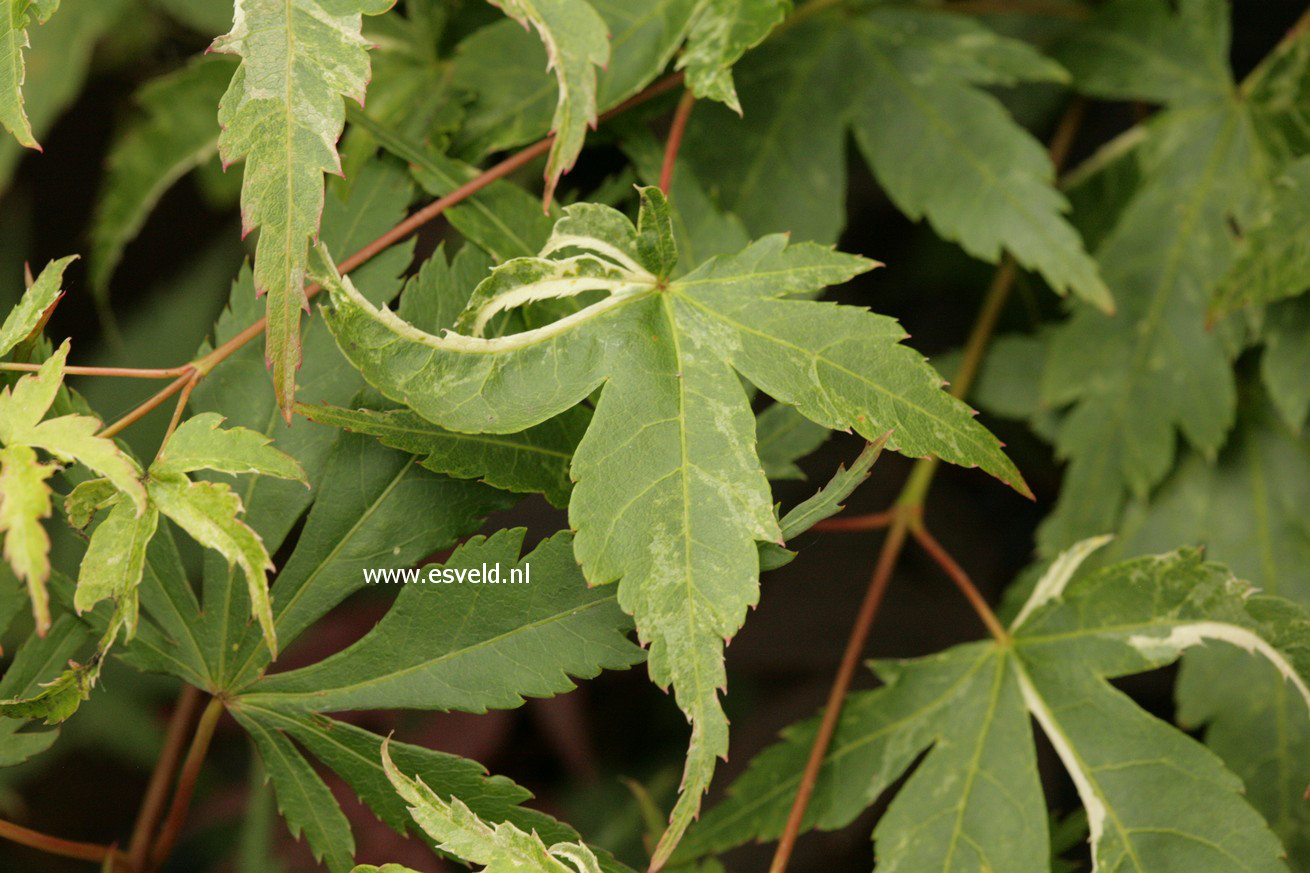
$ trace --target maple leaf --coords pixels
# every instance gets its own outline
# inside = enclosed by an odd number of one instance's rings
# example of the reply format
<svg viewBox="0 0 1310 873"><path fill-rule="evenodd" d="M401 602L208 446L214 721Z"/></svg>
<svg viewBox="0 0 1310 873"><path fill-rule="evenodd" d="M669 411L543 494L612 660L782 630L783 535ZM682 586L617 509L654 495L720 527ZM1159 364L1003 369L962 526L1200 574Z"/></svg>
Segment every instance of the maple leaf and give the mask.
<svg viewBox="0 0 1310 873"><path fill-rule="evenodd" d="M5 355L41 327L50 310L62 296L62 278L67 266L78 256L72 255L49 263L25 292L18 305L9 312L0 326L0 355Z"/></svg>
<svg viewBox="0 0 1310 873"><path fill-rule="evenodd" d="M44 24L59 7L60 0L7 0L4 11L0 16L0 120L23 146L40 151L41 147L34 138L24 105L22 87L25 77L25 63L22 52L28 45L27 27L32 23Z"/></svg>
<svg viewBox="0 0 1310 873"><path fill-rule="evenodd" d="M528 834L509 822L491 825L481 819L457 797L443 799L419 779L412 779L399 771L391 759L388 741L381 745L382 764L387 777L398 793L409 805L410 813L422 829L437 842L437 848L462 859L485 866L483 873L516 873L521 870L539 873L600 873L600 864L594 853L581 842L557 843L548 847L536 833Z"/></svg>
<svg viewBox="0 0 1310 873"><path fill-rule="evenodd" d="M928 749L874 830L879 869L1043 873L1050 868L1049 834L1030 719L1037 721L1072 780L1086 811L1094 871L1130 869L1153 873L1176 869L1178 863L1209 871L1285 871L1280 842L1243 796L1242 782L1199 743L1141 709L1108 680L1164 667L1194 647L1223 642L1272 664L1303 711L1309 704L1306 612L1286 601L1259 595L1220 565L1204 562L1196 550L1142 558L1111 566L1071 582L1078 563L1104 539L1079 545L1052 564L1008 629L1009 640L966 643L926 658L873 664L885 687L850 696L824 762L804 827L841 828L890 788ZM783 741L757 757L723 803L704 816L683 845L680 860L781 832L819 722L812 719L786 730ZM1209 825L1216 814L1225 822L1221 830Z"/></svg>
<svg viewBox="0 0 1310 873"><path fill-rule="evenodd" d="M655 862L666 856L697 809L718 757L727 752L727 723L717 697L726 682L722 650L758 597L758 542L782 539L766 479L755 451L754 417L737 373L826 428L855 430L872 440L892 430L886 447L914 455L933 454L956 463L979 465L1027 493L1017 471L965 406L941 391L942 381L915 352L898 344L905 336L894 320L854 307L783 298L840 283L876 265L866 259L773 235L670 280L677 259L666 203L658 190L647 188L637 226L612 208L583 203L567 208L539 258L515 258L496 268L474 291L456 326L467 333L428 334L371 305L323 259L321 279L334 304L325 317L343 352L376 388L433 422L456 431L508 433L537 425L606 386L570 467L576 484L569 506L577 556L591 585L621 580L618 600L650 647L650 675L661 686L671 685L694 730L682 794ZM491 339L479 335L494 316L533 301L564 299L597 289L609 295L544 327Z"/></svg>
<svg viewBox="0 0 1310 873"><path fill-rule="evenodd" d="M57 467L38 463L34 449L41 449L62 462L78 461L103 475L116 491L124 496L133 517L146 513L146 494L140 467L111 440L95 435L102 422L89 416L72 414L42 421L62 387L69 342L65 342L36 372L21 377L16 384L0 392L0 444L4 444L4 459L0 474L0 530L7 531L4 553L17 573L28 584L38 633L45 633L51 622L45 585L50 574L49 541L38 520L50 514L50 488L45 481Z"/></svg>
<svg viewBox="0 0 1310 873"><path fill-rule="evenodd" d="M687 70L687 86L696 97L717 100L740 114L741 108L731 74L731 68L747 50L760 43L791 12L792 0L701 0L690 21L687 43L678 61L678 68Z"/></svg>
<svg viewBox="0 0 1310 873"><path fill-rule="evenodd" d="M555 71L560 91L551 127L555 134L547 161L544 199L549 205L560 177L572 168L582 147L587 127L596 125L596 67L605 67L611 59L607 23L586 0L488 0L518 22L536 29L546 49L549 68Z"/></svg>
<svg viewBox="0 0 1310 873"><path fill-rule="evenodd" d="M341 173L336 145L344 125L343 95L362 103L370 71L366 40L361 36L362 14L378 15L390 8L395 0L352 0L328 3L323 0L236 0L232 31L213 42L210 51L239 55L243 59L220 103L218 148L225 165L245 159L241 201L244 231L259 228L254 275L257 294L267 294L266 358L273 371L274 388L285 416L289 422L301 358L300 315L308 307L304 284L309 239L317 234L324 201L323 173Z"/></svg>

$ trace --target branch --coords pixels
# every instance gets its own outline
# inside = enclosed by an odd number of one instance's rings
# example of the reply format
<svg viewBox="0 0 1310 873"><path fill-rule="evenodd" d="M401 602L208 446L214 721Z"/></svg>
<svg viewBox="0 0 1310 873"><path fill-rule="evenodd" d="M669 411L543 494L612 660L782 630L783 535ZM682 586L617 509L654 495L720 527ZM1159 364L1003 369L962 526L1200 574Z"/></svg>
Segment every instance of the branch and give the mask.
<svg viewBox="0 0 1310 873"><path fill-rule="evenodd" d="M182 690L167 727L164 743L147 786L129 843L128 858L131 870L143 870L149 848L149 841L163 811L167 791L180 760L187 732L199 706L201 691L187 683Z"/></svg>
<svg viewBox="0 0 1310 873"><path fill-rule="evenodd" d="M50 854L74 859L104 863L112 859L112 869L121 869L125 860L124 856L113 846L66 840L41 833L10 822L0 820L0 837L25 846Z"/></svg>
<svg viewBox="0 0 1310 873"><path fill-rule="evenodd" d="M192 371L185 373L159 392L137 406L112 424L102 430L96 435L107 438L114 436L136 421L143 417L189 383L193 377Z"/></svg>
<svg viewBox="0 0 1310 873"><path fill-rule="evenodd" d="M140 872L157 870L167 858L175 843L185 821L197 780L219 719L225 710L221 699L214 697L210 701L201 716L181 770L172 803L149 856L149 862Z"/></svg>
<svg viewBox="0 0 1310 873"><path fill-rule="evenodd" d="M913 536L936 563L943 569L969 601L988 630L997 641L1003 644L1008 644L1010 637L981 593L964 570L923 525L915 525L912 530Z"/></svg>
<svg viewBox="0 0 1310 873"><path fill-rule="evenodd" d="M79 366L64 366L65 375L77 375L155 379L174 378L190 371L190 364L168 369ZM35 372L39 371L42 365L10 362L0 362L0 371Z"/></svg>
<svg viewBox="0 0 1310 873"><path fill-rule="evenodd" d="M677 106L668 135L660 177L659 188L668 197L678 154L688 121L695 103L695 95L689 90L684 92Z"/></svg>

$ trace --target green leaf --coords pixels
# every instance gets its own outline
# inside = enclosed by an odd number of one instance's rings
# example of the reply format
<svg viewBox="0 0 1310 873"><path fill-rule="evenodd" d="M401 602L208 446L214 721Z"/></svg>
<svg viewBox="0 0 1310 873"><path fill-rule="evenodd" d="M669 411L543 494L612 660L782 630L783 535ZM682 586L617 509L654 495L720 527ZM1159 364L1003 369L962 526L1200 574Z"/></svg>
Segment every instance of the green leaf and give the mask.
<svg viewBox="0 0 1310 873"><path fill-rule="evenodd" d="M1310 585L1302 569L1310 560L1310 448L1289 433L1271 410L1253 401L1216 463L1190 453L1149 500L1131 503L1112 552L1117 555L1135 555L1160 549L1163 544L1205 543L1207 556L1224 562L1265 592L1310 604ZM1304 859L1310 858L1310 813L1301 797L1310 778L1310 719L1297 695L1266 665L1223 649L1192 651L1185 656L1176 693L1179 721L1190 729L1204 725L1206 742L1244 781L1249 797L1283 840L1297 871L1307 870Z"/></svg>
<svg viewBox="0 0 1310 873"><path fill-rule="evenodd" d="M233 474L251 473L308 483L305 472L294 458L272 447L272 438L244 427L220 428L224 418L217 413L207 412L198 414L180 424L162 448L150 472L163 476L177 475L204 469Z"/></svg>
<svg viewBox="0 0 1310 873"><path fill-rule="evenodd" d="M337 434L325 428L285 425L269 385L261 348L252 343L236 352L199 384L192 396L192 409L219 412L228 422L273 437L278 448L296 459L314 486L323 484ZM389 161L371 161L360 168L345 198L337 185L328 189L322 224L322 239L349 252L363 247L403 219L413 190L406 172ZM206 562L202 606L190 630L198 640L215 687L226 687L232 677L225 672L238 657L232 647L242 647L241 658L263 647L259 633L239 618L251 611L243 576L216 558ZM271 553L275 553L318 494L299 482L244 474L235 487L244 508L244 521L256 532ZM299 397L309 402L348 404L365 383L345 362L321 319L308 321L304 334L305 359L299 375ZM381 303L393 298L404 283L399 276L412 259L412 241L388 248L353 273L370 300ZM259 319L263 308L255 298L251 270L243 268L232 290L230 306L215 326L215 344L227 342ZM348 467L341 472L347 481L371 481ZM278 629L283 645L291 641L284 629ZM343 537L351 531L348 525L337 533Z"/></svg>
<svg viewBox="0 0 1310 873"><path fill-rule="evenodd" d="M41 692L42 683L58 677L68 661L82 649L91 637L85 626L69 615L61 615L44 636L32 635L20 646L0 681L0 700L26 700ZM41 731L21 731L27 723L15 714L7 713L0 720L0 766L13 766L47 748L59 737L59 730Z"/></svg>
<svg viewBox="0 0 1310 873"><path fill-rule="evenodd" d="M732 71L743 110L740 120L726 107L698 105L690 118L680 155L713 194L720 208L740 218L750 235L789 231L795 239L835 243L845 220L846 138L851 101L851 83L845 62L849 55L848 22L817 17L793 26L746 56Z"/></svg>
<svg viewBox="0 0 1310 873"><path fill-rule="evenodd" d="M267 572L274 566L258 535L239 518L242 508L241 500L226 484L210 482L194 482L181 475L152 472L149 482L150 498L159 511L176 523L200 544L221 554L229 564L239 566L246 580L252 615L259 625L270 654L275 658L278 647L268 592Z"/></svg>
<svg viewBox="0 0 1310 873"><path fill-rule="evenodd" d="M584 203L567 209L545 251L559 258L515 259L496 269L475 292L461 322L479 328L494 314L531 300L603 289L610 295L544 327L493 339L450 332L437 338L370 306L325 260L323 280L335 305L325 318L345 353L375 387L434 423L456 430L508 433L538 424L574 405L605 383L591 425L574 456L570 520L579 533L574 548L590 584L622 580L618 602L636 617L640 637L651 645L650 673L657 684L675 686L680 706L692 716L693 739L684 795L661 853L670 849L694 812L728 736L717 693L723 684L722 647L756 599L759 566L755 542L781 539L763 472L754 451L754 421L737 372L825 427L856 430L872 439L895 427L889 446L912 455L934 453L954 462L977 464L1024 489L1021 479L992 437L969 417L967 408L940 391L941 381L914 352L897 345L904 335L894 321L851 307L776 298L815 291L865 271L873 263L814 245L787 246L783 236L768 237L736 255L712 260L676 281L660 281L652 271L663 267L639 246L640 229L609 208Z"/></svg>
<svg viewBox="0 0 1310 873"><path fill-rule="evenodd" d="M50 573L50 541L40 519L49 517L51 511L50 488L45 481L58 469L53 465L39 463L35 452L27 446L11 445L0 450L0 533L4 534L4 557L19 578L27 584L38 634L44 634L50 626L50 614L46 583Z"/></svg>
<svg viewBox="0 0 1310 873"><path fill-rule="evenodd" d="M687 263L698 264L715 256L735 253L747 245L750 239L740 218L719 209L689 163L679 157L675 165L669 196L675 240L682 260ZM634 164L642 181L648 185L658 185L661 176L664 148L645 130L626 141L624 147Z"/></svg>
<svg viewBox="0 0 1310 873"><path fill-rule="evenodd" d="M0 356L5 355L39 328L50 309L62 296L62 280L65 269L78 256L72 255L49 263L41 272L31 287L27 289L18 305L9 312L0 328Z"/></svg>
<svg viewBox="0 0 1310 873"><path fill-rule="evenodd" d="M546 49L549 69L554 69L558 81L559 95L551 128L555 135L547 161L545 200L550 202L560 177L572 167L581 150L587 127L596 125L596 67L606 67L610 58L608 26L605 21L586 0L489 0L526 28L530 25L536 29Z"/></svg>
<svg viewBox="0 0 1310 873"><path fill-rule="evenodd" d="M545 72L549 60L541 40L513 21L505 20L480 29L459 43L453 61L450 84L456 91L473 95L458 130L453 133L451 153L475 159L492 152L532 143L546 135L559 111L560 88ZM613 108L638 92L663 72L682 42L696 0L587 0L587 4L602 17L611 51L608 66L596 75L595 108L602 111ZM553 0L553 7L582 6ZM587 21L592 16L579 11L579 20Z"/></svg>
<svg viewBox="0 0 1310 873"><path fill-rule="evenodd" d="M376 437L386 446L421 456L420 464L425 468L457 478L477 478L495 487L517 492L542 493L556 506L566 507L572 487L568 472L571 455L591 418L585 409L577 407L521 433L504 435L466 434L440 428L408 410L351 410L338 407L298 404L295 411L314 422Z"/></svg>
<svg viewBox="0 0 1310 873"><path fill-rule="evenodd" d="M766 475L772 480L798 480L806 478L803 472L794 462L810 454L826 441L830 434L827 429L815 423L787 404L775 403L756 416L757 452Z"/></svg>
<svg viewBox="0 0 1310 873"><path fill-rule="evenodd" d="M543 213L540 201L516 185L502 180L493 182L444 213L454 227L470 241L499 261L536 254L550 232L553 212ZM476 168L416 143L361 113L350 112L352 124L369 132L384 149L409 163L416 181L433 197L445 197L480 174ZM439 259L432 258L425 262L425 267Z"/></svg>
<svg viewBox="0 0 1310 873"><path fill-rule="evenodd" d="M1295 162L1275 183L1275 193L1266 212L1250 230L1243 241L1236 261L1215 291L1211 308L1214 314L1224 314L1242 307L1271 302L1298 295L1310 288L1310 246L1303 231L1310 221L1310 156Z"/></svg>
<svg viewBox="0 0 1310 873"><path fill-rule="evenodd" d="M696 97L717 100L741 115L741 109L732 80L731 68L747 50L759 44L791 12L792 0L701 0L692 19L686 45L679 58L678 68L687 70L687 86Z"/></svg>
<svg viewBox="0 0 1310 873"><path fill-rule="evenodd" d="M853 125L857 143L888 196L912 219L926 217L941 237L958 242L968 253L994 263L1005 249L1021 264L1040 273L1057 293L1070 292L1108 312L1115 308L1110 293L1076 231L1061 214L1070 207L1054 187L1054 170L1045 149L1011 118L1000 102L975 86L1031 80L1063 81L1064 71L1022 44L997 36L969 19L925 11L889 8L872 12L856 36L859 66L873 72L855 105Z"/></svg>
<svg viewBox="0 0 1310 873"><path fill-rule="evenodd" d="M453 328L457 319L466 306L474 288L495 262L476 245L465 245L448 263L442 248L424 262L416 276L410 279L402 293L396 313L408 322L428 332L436 333L443 329ZM538 244L543 244L549 233L549 228L538 236Z"/></svg>
<svg viewBox="0 0 1310 873"><path fill-rule="evenodd" d="M355 0L327 3L322 0L237 0L233 29L215 41L209 50L241 56L242 62L220 104L218 149L226 165L245 159L242 199L243 226L247 232L260 227L254 277L257 294L268 294L266 356L273 371L274 389L288 422L296 388L296 372L301 364L300 312L308 308L304 285L308 241L317 234L323 205L323 172L340 172L336 144L344 125L343 95L362 103L369 74L367 44L361 34L361 14L377 15L387 10L395 0Z"/></svg>
<svg viewBox="0 0 1310 873"><path fill-rule="evenodd" d="M24 376L11 388L0 391L0 441L9 446L20 445L43 449L64 462L76 460L105 477L131 500L139 513L145 511L146 497L140 467L111 440L94 435L101 429L101 421L86 415L70 414L47 420L41 420L55 401L62 386L64 365L70 344L66 341L35 373Z"/></svg>
<svg viewBox="0 0 1310 873"><path fill-rule="evenodd" d="M159 512L153 505L139 515L129 502L119 502L113 506L106 518L93 532L78 577L74 606L79 614L90 609L106 597L125 602L125 626L128 640L135 636L137 623L137 589L143 576L148 546L156 531Z"/></svg>
<svg viewBox="0 0 1310 873"><path fill-rule="evenodd" d="M353 725L319 715L259 707L244 699L233 704L248 719L255 719L269 729L285 732L325 765L342 777L383 822L401 834L416 827L403 799L396 794L383 769L380 750L385 738ZM488 821L506 821L551 841L577 840L576 831L544 814L520 805L533 795L504 777L487 775L486 769L475 761L392 740L389 751L399 767L418 776L443 795L463 797L476 815Z"/></svg>
<svg viewBox="0 0 1310 873"><path fill-rule="evenodd" d="M23 51L28 45L27 28L32 24L44 24L58 8L60 0L8 0L4 14L0 16L0 55L4 56L0 68L0 120L23 146L40 151L41 147L35 140L24 106L22 87L25 77L25 66Z"/></svg>
<svg viewBox="0 0 1310 873"><path fill-rule="evenodd" d="M246 690L240 698L258 706L333 711L352 709L421 708L483 712L490 708L514 708L526 697L548 697L573 689L569 676L594 677L603 669L623 669L641 660L641 652L626 639L631 623L618 607L613 592L588 587L572 556L572 537L566 533L550 538L520 560L523 527L465 542L442 567L419 568L415 582L404 585L387 615L363 638L345 650L308 667L270 676ZM487 568L495 568L500 585L488 580Z"/></svg>
<svg viewBox="0 0 1310 873"><path fill-rule="evenodd" d="M1278 304L1269 309L1264 334L1264 350L1261 360L1261 375L1266 390L1289 427L1298 432L1302 429L1310 411L1310 381L1304 377L1310 370L1310 344L1305 341L1310 334L1310 301L1303 298Z"/></svg>
<svg viewBox="0 0 1310 873"><path fill-rule="evenodd" d="M849 125L867 162L888 196L911 220L926 218L941 237L959 243L969 254L995 263L1007 250L1024 266L1038 271L1059 294L1069 291L1101 308L1112 309L1111 296L1076 232L1063 215L1069 204L1054 187L1054 170L1046 151L983 86L1068 79L1063 69L1024 43L994 33L969 16L883 4L865 12L816 15L764 45L736 67L745 117L739 121L708 106L696 112L689 126L684 152L699 178L714 181L721 205L741 216L754 234L787 230L804 239L835 242L844 220L846 132ZM862 72L852 81L849 70Z"/></svg>
<svg viewBox="0 0 1310 873"><path fill-rule="evenodd" d="M246 731L251 735L275 792L278 808L292 836L298 838L303 834L315 858L325 863L332 873L344 873L352 868L355 845L349 823L332 793L322 779L283 733L265 727L261 722L245 715L239 707L230 710Z"/></svg>
<svg viewBox="0 0 1310 873"><path fill-rule="evenodd" d="M379 569L410 568L428 556L454 545L458 538L475 532L489 512L509 507L513 501L506 494L477 483L450 479L420 468L415 457L385 448L370 438L341 433L323 473L320 490L294 550L279 574L272 590L278 636L285 646L348 596L366 585L361 568ZM245 629L233 639L227 613L240 614L246 607L217 586L213 597L206 593L207 612L213 616L208 628L213 672L220 676L224 687L239 688L253 681L268 663L267 652L261 647L258 634Z"/></svg>
<svg viewBox="0 0 1310 873"><path fill-rule="evenodd" d="M77 666L66 670L52 681L42 685L43 690L33 696L21 699L10 699L0 700L0 717L15 719L29 719L42 718L45 724L58 724L68 719L89 696L98 672L87 667Z"/></svg>
<svg viewBox="0 0 1310 873"><path fill-rule="evenodd" d="M141 602L153 622L142 623L135 638L118 657L140 670L170 674L199 687L212 687L216 685L207 669L199 632L201 609L168 525L157 529L146 551L146 560L139 589Z"/></svg>
<svg viewBox="0 0 1310 873"><path fill-rule="evenodd" d="M1072 74L1079 91L1107 99L1131 99L1170 104L1201 103L1226 96L1232 87L1226 47L1229 11L1226 4L1212 0L1189 0L1174 5L1162 0L1114 0L1099 7L1092 16L1057 46L1056 56Z"/></svg>
<svg viewBox="0 0 1310 873"><path fill-rule="evenodd" d="M1279 842L1242 796L1240 781L1194 740L1143 712L1107 680L1159 668L1176 660L1185 649L1207 642L1225 642L1259 654L1279 670L1304 711L1310 697L1305 681L1306 614L1287 603L1258 595L1218 565L1204 563L1194 551L1121 563L1069 584L1077 560L1057 562L1011 627L1012 641L965 644L927 658L873 665L887 685L849 698L821 771L804 827L843 827L893 784L926 748L932 748L900 790L874 832L880 869L1045 873L1049 865L1048 834L1029 719L1034 717L1072 778L1087 813L1095 870L1131 869L1152 873L1188 867L1216 871L1284 871ZM771 838L782 830L818 723L816 718L788 730L782 743L760 755L730 793L690 834L680 857L691 857L757 839Z"/></svg>
<svg viewBox="0 0 1310 873"><path fill-rule="evenodd" d="M27 67L24 88L23 110L30 122L34 137L43 138L81 93L93 61L97 44L122 21L127 10L136 7L128 0L98 0L93 3L69 3L42 27L27 32L33 43L26 53ZM0 187L7 187L19 163L29 152L15 139L4 137L0 139ZM23 1L10 0L7 9Z"/></svg>
<svg viewBox="0 0 1310 873"><path fill-rule="evenodd" d="M187 66L147 82L135 95L141 111L121 130L109 152L106 173L98 198L92 223L89 262L90 281L97 294L103 295L128 243L136 236L165 192L185 174L210 160L216 153L220 130L213 112L233 75L234 64L230 58L208 55L193 60Z"/></svg>
<svg viewBox="0 0 1310 873"><path fill-rule="evenodd" d="M890 435L884 435L864 448L848 470L841 465L828 484L823 487L811 497L799 504L782 517L780 525L784 541L790 541L796 536L812 528L815 524L840 512L844 507L841 502L849 497L859 485L867 479Z"/></svg>
<svg viewBox="0 0 1310 873"><path fill-rule="evenodd" d="M1197 450L1213 456L1234 421L1236 393L1223 335L1206 327L1206 311L1216 286L1235 260L1235 246L1229 223L1244 224L1267 184L1272 158L1262 150L1259 115L1252 108L1269 98L1256 90L1248 101L1235 99L1231 80L1228 94L1203 103L1188 102L1151 118L1140 158L1145 179L1096 255L1121 310L1113 320L1083 309L1055 330L1042 385L1042 402L1054 409L1072 404L1059 426L1056 451L1069 462L1057 510L1044 524L1039 537L1045 551L1055 550L1080 538L1113 529L1127 494L1143 495L1163 478L1173 463L1178 432ZM1215 20L1208 38L1226 57L1226 23ZM1199 52L1193 60L1198 69L1209 69Z"/></svg>
<svg viewBox="0 0 1310 873"><path fill-rule="evenodd" d="M458 797L442 798L419 778L412 779L399 771L389 755L388 743L384 742L380 750L385 773L397 792L410 806L410 814L428 836L437 841L437 848L464 860L484 866L484 873L517 873L529 871L536 873L600 873L600 865L594 853L581 842L557 843L548 847L536 833L526 833L510 823L489 824L480 818Z"/></svg>
<svg viewBox="0 0 1310 873"><path fill-rule="evenodd" d="M97 511L107 508L115 502L119 492L107 478L95 478L78 483L64 500L64 509L67 520L72 527L78 530L83 530L89 525Z"/></svg>

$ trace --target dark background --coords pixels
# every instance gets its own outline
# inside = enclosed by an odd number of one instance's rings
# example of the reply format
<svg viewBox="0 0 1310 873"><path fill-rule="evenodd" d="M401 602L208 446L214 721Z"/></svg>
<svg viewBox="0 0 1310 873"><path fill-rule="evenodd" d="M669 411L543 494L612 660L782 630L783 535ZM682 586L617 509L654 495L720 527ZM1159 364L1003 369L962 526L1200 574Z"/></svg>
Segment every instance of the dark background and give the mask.
<svg viewBox="0 0 1310 873"><path fill-rule="evenodd" d="M410 713L364 715L359 723L404 740L475 758L535 791L541 807L574 823L590 840L640 864L640 813L621 776L639 781L667 810L680 774L688 727L671 699L653 687L641 666L625 674L607 673L571 695L485 716ZM763 578L761 602L727 652L730 690L725 702L733 727L731 760L717 771L711 803L779 729L816 711L825 697L881 541L878 533L810 533L800 537L796 562ZM171 190L130 248L112 286L119 339L107 331L85 287L84 260L69 269L69 291L47 333L72 337L81 361L171 367L189 357L218 313L243 254L231 192L218 196L188 178ZM139 84L205 47L207 40L161 19L149 37L119 33L98 49L84 94L42 140L46 152L24 156L0 208L0 303L18 296L22 265L87 250L87 227L111 136ZM129 834L177 683L111 666L93 699L69 722L54 750L22 767L0 773L0 817L73 839L108 842ZM899 317L919 350L931 356L954 350L966 336L992 271L895 212L857 159L850 161L849 223L840 247L888 262L889 266L840 290L838 298ZM1059 486L1059 469L1048 449L1017 423L983 418L1005 442L1038 498L1031 503L978 471L943 468L925 509L927 523L993 601L1031 558L1032 534ZM222 722L190 819L169 871L234 870L233 842L258 839L257 822L267 825L284 871L316 870L305 846L292 841L269 807L267 793L250 792L250 748L234 724ZM985 634L975 615L938 569L911 543L898 566L866 654L870 657L915 657ZM1239 0L1235 5L1233 64L1240 75L1266 53L1305 5L1295 0ZM790 869L797 872L871 869L873 809L841 832L802 836ZM287 668L338 649L373 626L387 602L370 591L351 599L294 646L279 665ZM420 870L444 870L428 849L385 828L328 774L356 829L360 862L401 861ZM775 496L788 506L807 496L861 449L859 438L837 434L803 464L810 481L778 483ZM881 510L896 496L910 463L888 453L847 506L849 514ZM1074 148L1074 162L1139 118L1144 107L1093 104ZM1029 330L1056 308L1050 293L1022 278L1003 316L1001 330ZM582 197L622 164L602 129L563 190ZM564 514L529 499L487 526L528 525L534 541L567 525ZM1051 91L1005 95L1040 136L1048 133L1066 98ZM78 383L106 418L117 416L158 385ZM79 871L93 868L0 843L0 871ZM1127 687L1148 709L1169 718L1171 674L1167 671L1134 679ZM1060 815L1077 809L1077 798L1048 750L1042 752L1052 805ZM725 858L730 871L765 870L773 846L743 848ZM167 410L129 431L133 443L153 453ZM662 136L672 99L651 106L649 125ZM427 252L446 231L440 224L424 230L419 251ZM861 669L855 685L870 688L873 676ZM540 175L535 167L521 178L531 186Z"/></svg>

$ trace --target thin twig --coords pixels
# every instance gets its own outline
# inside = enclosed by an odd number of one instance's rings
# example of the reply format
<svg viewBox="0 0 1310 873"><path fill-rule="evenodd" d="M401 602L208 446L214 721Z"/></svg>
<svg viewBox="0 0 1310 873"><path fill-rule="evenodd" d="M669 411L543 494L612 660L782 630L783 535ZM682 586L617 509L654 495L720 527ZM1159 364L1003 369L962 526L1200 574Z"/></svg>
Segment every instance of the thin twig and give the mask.
<svg viewBox="0 0 1310 873"><path fill-rule="evenodd" d="M159 452L162 452L179 423L187 405L190 396L200 378L198 374L193 373L180 392L175 408L160 444Z"/></svg>
<svg viewBox="0 0 1310 873"><path fill-rule="evenodd" d="M210 700L199 720L179 776L176 789L169 810L149 855L149 862L145 870L157 870L168 857L184 824L198 778L220 717L224 711L224 703L216 697Z"/></svg>
<svg viewBox="0 0 1310 873"><path fill-rule="evenodd" d="M810 529L821 532L850 532L878 530L889 526L893 521L896 513L892 510L878 512L855 516L829 518L818 522Z"/></svg>
<svg viewBox="0 0 1310 873"><path fill-rule="evenodd" d="M63 368L65 375L76 375L154 379L172 379L190 370L190 364L166 369L81 366L68 365ZM40 370L41 365L35 364L8 362L0 362L0 371L36 372Z"/></svg>
<svg viewBox="0 0 1310 873"><path fill-rule="evenodd" d="M691 90L686 90L680 99L673 117L668 135L659 182L660 190L668 197L678 155L682 141L695 101L695 97Z"/></svg>
<svg viewBox="0 0 1310 873"><path fill-rule="evenodd" d="M874 621L904 543L911 516L908 512L899 512L885 539L865 596L858 613L824 709L824 714L814 741L784 828L770 866L769 873L783 873L788 863L839 718L844 698L858 666Z"/></svg>
<svg viewBox="0 0 1310 873"><path fill-rule="evenodd" d="M911 527L913 536L929 555L948 575L970 603L988 630L997 641L1003 644L1008 643L1009 635L979 590L961 566L922 524Z"/></svg>
<svg viewBox="0 0 1310 873"><path fill-rule="evenodd" d="M165 739L142 801L128 846L127 858L132 871L141 870L146 862L150 839L162 813L168 790L182 755L183 746L201 699L201 691L190 684L184 684L166 730Z"/></svg>
<svg viewBox="0 0 1310 873"><path fill-rule="evenodd" d="M0 838L5 839L50 854L75 859L102 863L111 858L115 859L116 866L120 866L123 858L113 846L67 840L55 837L6 821L0 820Z"/></svg>

